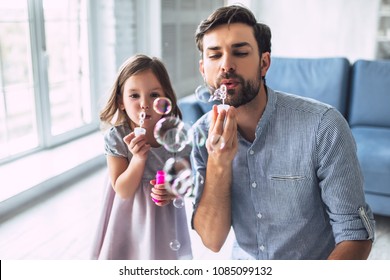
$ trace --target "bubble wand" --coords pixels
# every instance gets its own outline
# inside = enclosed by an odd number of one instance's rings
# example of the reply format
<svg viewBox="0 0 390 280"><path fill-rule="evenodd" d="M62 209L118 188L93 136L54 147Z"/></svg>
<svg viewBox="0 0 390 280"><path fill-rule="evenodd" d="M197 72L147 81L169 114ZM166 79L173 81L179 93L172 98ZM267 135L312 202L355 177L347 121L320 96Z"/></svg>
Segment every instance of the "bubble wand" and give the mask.
<svg viewBox="0 0 390 280"><path fill-rule="evenodd" d="M222 104L220 104L216 107L218 107L218 113L219 113L223 110L227 111L228 110L230 106L226 104L225 105L225 101L227 93L227 89L226 85L222 84L219 89L216 90L215 94L217 94L219 99L222 100Z"/></svg>
<svg viewBox="0 0 390 280"><path fill-rule="evenodd" d="M146 113L143 111L142 111L139 116L139 121L140 127L138 127L134 128L135 137L136 136L142 135L146 134L146 129L142 127L144 123L144 121L146 117Z"/></svg>
<svg viewBox="0 0 390 280"><path fill-rule="evenodd" d="M222 104L217 105L218 109L218 113L219 113L223 110L228 110L230 106L224 103L227 95L227 89L226 85L222 84L219 88L215 90L214 94L211 95L209 99L209 103L211 101L218 100L222 100Z"/></svg>

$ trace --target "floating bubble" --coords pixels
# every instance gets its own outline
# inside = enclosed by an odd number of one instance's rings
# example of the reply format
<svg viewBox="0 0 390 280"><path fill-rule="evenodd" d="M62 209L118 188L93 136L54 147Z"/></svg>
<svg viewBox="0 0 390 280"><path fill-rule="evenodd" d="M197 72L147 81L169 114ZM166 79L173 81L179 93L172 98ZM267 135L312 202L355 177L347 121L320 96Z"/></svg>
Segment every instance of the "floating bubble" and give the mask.
<svg viewBox="0 0 390 280"><path fill-rule="evenodd" d="M195 95L197 99L197 100L205 103L209 102L210 98L212 95L209 89L206 85L201 85L197 87L195 91Z"/></svg>
<svg viewBox="0 0 390 280"><path fill-rule="evenodd" d="M211 150L211 152L221 149L223 149L225 145L225 141L222 135L217 134L214 134L210 135L208 140L209 147Z"/></svg>
<svg viewBox="0 0 390 280"><path fill-rule="evenodd" d="M173 201L173 203L174 207L179 208L177 209L183 208L185 203L184 202L183 198L179 197L176 197Z"/></svg>
<svg viewBox="0 0 390 280"><path fill-rule="evenodd" d="M167 160L164 166L165 178L165 187L167 191L177 196L178 197L182 197L190 194L193 186L193 181L191 168L189 163L186 159L182 158L171 158Z"/></svg>
<svg viewBox="0 0 390 280"><path fill-rule="evenodd" d="M173 153L182 151L189 142L190 139L188 131L192 128L190 126L185 124L179 119L175 117L171 116L164 118L160 119L156 124L154 130L154 136L156 140L159 144L163 145L166 150Z"/></svg>
<svg viewBox="0 0 390 280"><path fill-rule="evenodd" d="M185 196L190 194L193 186L192 181L192 173L190 169L189 169L179 173L177 177L174 181L171 186L172 191L178 195L181 196Z"/></svg>
<svg viewBox="0 0 390 280"><path fill-rule="evenodd" d="M178 251L180 249L181 245L179 241L175 239L176 240L172 240L169 245L172 250L174 251Z"/></svg>
<svg viewBox="0 0 390 280"><path fill-rule="evenodd" d="M166 97L158 97L160 98L156 98L153 103L153 108L157 113L161 115L165 115L170 113L172 109L172 104L171 100Z"/></svg>
<svg viewBox="0 0 390 280"><path fill-rule="evenodd" d="M202 130L199 126L195 126L190 129L188 134L191 142L193 146L196 146L201 147L205 145L207 139L206 134L206 132Z"/></svg>

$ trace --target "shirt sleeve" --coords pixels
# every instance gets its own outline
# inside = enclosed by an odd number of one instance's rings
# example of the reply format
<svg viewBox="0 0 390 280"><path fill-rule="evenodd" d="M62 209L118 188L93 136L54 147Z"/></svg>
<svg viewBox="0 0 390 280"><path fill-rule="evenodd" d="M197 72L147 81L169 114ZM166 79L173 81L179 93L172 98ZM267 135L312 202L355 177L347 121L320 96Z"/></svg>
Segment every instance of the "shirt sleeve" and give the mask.
<svg viewBox="0 0 390 280"><path fill-rule="evenodd" d="M208 128L205 124L205 122L198 122L193 125L194 141L193 146L191 154L191 160L192 172L195 178L194 183L194 191L195 201L193 205L193 211L191 221L191 226L193 230L194 228L193 221L196 210L203 192L204 185L205 181L206 171L206 166L208 158L207 148L206 150L205 144L207 137Z"/></svg>
<svg viewBox="0 0 390 280"><path fill-rule="evenodd" d="M366 203L363 189L364 181L357 155L357 151L356 144L348 124L342 115L336 110L332 108L325 113L319 125L317 136L317 148L318 168L317 173L322 197L329 215L336 243L346 240L359 240L374 239L374 219L373 214L370 208Z"/></svg>
<svg viewBox="0 0 390 280"><path fill-rule="evenodd" d="M124 134L119 127L111 127L106 133L104 137L105 149L105 154L107 155L119 157L123 157L127 158L128 156L128 150L127 146L123 140Z"/></svg>

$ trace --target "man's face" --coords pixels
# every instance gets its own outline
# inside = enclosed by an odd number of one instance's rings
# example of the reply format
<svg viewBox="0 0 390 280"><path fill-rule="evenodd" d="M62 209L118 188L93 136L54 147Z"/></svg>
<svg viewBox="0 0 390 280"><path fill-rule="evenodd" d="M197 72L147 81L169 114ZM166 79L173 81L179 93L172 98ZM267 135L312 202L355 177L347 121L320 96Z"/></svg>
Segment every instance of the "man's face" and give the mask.
<svg viewBox="0 0 390 280"><path fill-rule="evenodd" d="M256 40L253 33L253 28L245 24L239 23L234 23L229 25L225 24L217 27L206 33L203 38L203 58L200 62L200 71L205 78L207 84L213 88L219 88L222 84L226 85L228 92L225 102L231 106L238 107L251 101L260 91L262 81L261 79L262 73L258 47Z"/></svg>

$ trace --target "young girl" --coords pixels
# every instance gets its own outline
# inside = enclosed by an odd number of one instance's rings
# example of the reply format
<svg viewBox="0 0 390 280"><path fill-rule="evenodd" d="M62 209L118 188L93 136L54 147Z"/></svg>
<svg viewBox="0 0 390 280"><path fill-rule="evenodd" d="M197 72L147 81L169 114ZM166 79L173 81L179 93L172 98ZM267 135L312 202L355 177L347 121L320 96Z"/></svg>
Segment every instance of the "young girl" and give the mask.
<svg viewBox="0 0 390 280"><path fill-rule="evenodd" d="M176 102L176 98L167 72L162 62L157 59L142 55L136 55L125 62L120 68L107 104L101 113L100 118L103 124L111 124L111 128L105 133L105 148L109 177L109 186L106 190L103 211L93 249L93 259L191 259L192 255L185 208L175 208L172 203L173 197L167 193L163 184L156 184L154 179L158 170L162 169L166 161L174 155L161 146L154 137L153 131L156 123L163 117L153 110L153 101L159 97L166 97L172 101L171 115L182 117ZM146 130L146 134L135 136L134 128L141 126ZM176 156L189 157L190 147L186 147L182 152L177 152ZM140 125L140 114L144 116Z"/></svg>

